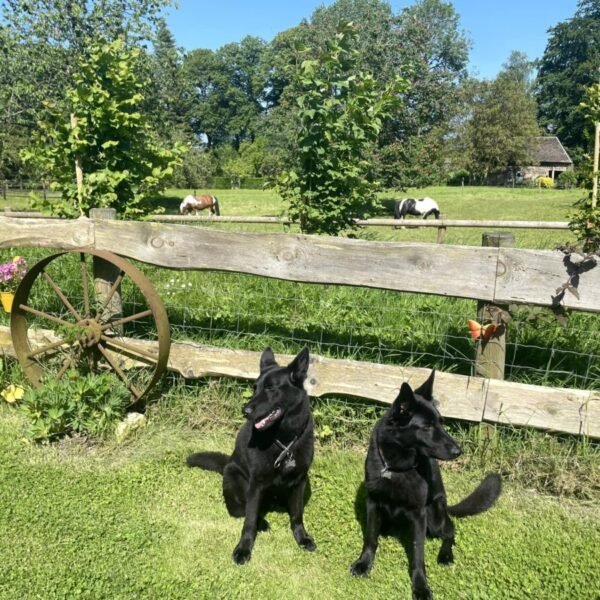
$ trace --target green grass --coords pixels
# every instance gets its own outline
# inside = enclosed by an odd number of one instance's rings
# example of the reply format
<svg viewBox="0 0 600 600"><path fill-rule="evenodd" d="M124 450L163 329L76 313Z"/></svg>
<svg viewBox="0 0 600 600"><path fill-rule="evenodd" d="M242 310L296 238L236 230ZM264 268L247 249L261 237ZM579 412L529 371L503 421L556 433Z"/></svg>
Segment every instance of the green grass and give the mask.
<svg viewBox="0 0 600 600"><path fill-rule="evenodd" d="M0 598L74 598L149 599L244 598L248 599L410 597L407 556L398 539L383 538L370 578L356 581L348 572L348 566L360 553L361 537L363 450L319 446L311 474L312 490L304 518L319 547L313 555L295 546L285 513L270 513L271 532L259 534L251 562L240 568L230 558L241 529L241 522L228 516L221 497L220 476L184 467L185 454L203 447L230 451L234 436L211 426L197 429L156 416L138 438L120 447L88 445L75 439L50 447L31 447L20 442L22 422L7 408L0 410L0 515L2 568ZM508 483L498 504L490 513L457 522L456 565L444 569L435 563L439 541L427 541L426 557L431 588L437 598L492 599L537 598L593 598L600 586L600 523L597 504L553 499ZM473 488L482 475L478 469L443 469L450 500L455 502Z"/></svg>
<svg viewBox="0 0 600 600"><path fill-rule="evenodd" d="M339 398L312 399L318 445L305 521L319 547L313 555L296 548L284 514L271 514L272 532L259 535L251 563L239 568L230 560L242 523L228 516L222 501L219 476L184 467L185 454L202 448L229 451L241 420L240 399L250 384L216 379L194 382L171 376L163 379L148 410L149 425L136 439L120 446L75 439L40 448L22 443L24 423L12 408L0 406L0 600L28 598L211 598L323 598L410 597L408 567L403 546L393 538L383 539L372 575L365 581L351 578L347 567L359 555L362 539L356 506L367 438L383 407L375 403ZM600 447L589 440L528 430L450 423L449 427L466 451L461 459L443 467L450 501L463 497L489 469L502 473L506 491L491 513L457 522L456 565L446 570L435 563L439 542L427 542L429 582L438 599L594 598L600 588ZM173 338L258 351L268 344L278 352L294 353L306 342L313 352L330 356L436 368L470 374L474 352L465 323L477 313L475 301L336 286L309 285L234 274L168 271L142 265L167 305ZM525 308L514 311L509 331L507 378L545 385L597 388L600 380L600 323L597 315L574 313L565 329L544 311L534 315ZM431 188L417 193L436 198L448 218L563 220L580 191L526 190L495 188ZM277 216L284 210L280 199L271 191L217 190L224 214ZM435 230L372 228L358 232L363 238L434 242ZM516 232L518 246L551 248L567 239L566 232ZM47 249L20 248L0 250L0 261L21 253L32 262L50 253ZM448 242L480 244L481 230L449 230ZM0 372L0 387L23 380L19 368L10 360ZM158 202L174 213L185 190L171 190ZM67 269L52 275L68 291L75 290L76 275ZM229 225L229 230L282 231L283 227ZM391 194L383 194L384 215L390 215ZM134 298L127 293L126 312ZM8 324L7 316L1 313L0 324Z"/></svg>

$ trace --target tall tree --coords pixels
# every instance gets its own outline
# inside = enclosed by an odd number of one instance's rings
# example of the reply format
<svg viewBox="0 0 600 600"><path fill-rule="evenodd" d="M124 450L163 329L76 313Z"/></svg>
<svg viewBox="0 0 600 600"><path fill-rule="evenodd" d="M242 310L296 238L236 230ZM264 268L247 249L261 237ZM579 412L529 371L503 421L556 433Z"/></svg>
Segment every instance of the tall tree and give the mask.
<svg viewBox="0 0 600 600"><path fill-rule="evenodd" d="M88 58L81 57L73 76L73 83L67 91L67 107L49 102L32 148L25 153L25 158L34 164L51 182L52 188L60 190L62 199L58 202L42 203L41 207L57 214L72 216L86 213L90 207L114 206L119 214L132 217L148 211L143 201L160 189L178 161L183 149L177 145L174 151L161 147L146 119L139 111L145 100L142 91L148 84L139 77L140 49L127 50L120 39L110 43L98 44L90 48ZM83 174L81 185L76 176L77 170Z"/></svg>
<svg viewBox="0 0 600 600"><path fill-rule="evenodd" d="M467 160L467 166L476 180L484 183L490 174L501 172L510 167L531 163L535 149L531 140L540 133L536 118L536 104L528 86L528 79L521 76L516 77L511 61L493 82L482 81L472 84L473 96L470 114L463 140L463 153Z"/></svg>
<svg viewBox="0 0 600 600"><path fill-rule="evenodd" d="M3 0L1 11L1 27L7 34L0 34L0 61L8 65L8 71L1 65L0 118L10 122L10 131L16 128L27 137L35 127L44 99L63 103L65 91L72 82L73 74L79 59L86 54L91 44L99 39L112 40L123 37L130 48L151 37L161 10L171 4L173 0L88 0L84 2L76 0ZM4 136L7 130L3 127Z"/></svg>
<svg viewBox="0 0 600 600"><path fill-rule="evenodd" d="M280 191L289 204L289 213L292 219L299 221L302 231L335 234L354 226L354 219L367 216L376 204L375 187L367 158L371 145L376 142L384 120L397 102L399 93L405 89L405 81L397 79L385 88L380 88L372 75L356 70L355 65L358 54L356 47L357 34L351 23L341 23L337 32L317 54L316 58L303 61L298 67L295 86L299 93L296 99L300 126L297 139L298 152L294 167L280 177Z"/></svg>
<svg viewBox="0 0 600 600"><path fill-rule="evenodd" d="M193 86L183 68L185 55L182 49L176 46L175 40L164 19L159 19L153 45L153 51L148 60L149 74L151 85L147 92L148 110L154 128L164 140L171 141L185 139L191 139L190 114L193 97Z"/></svg>
<svg viewBox="0 0 600 600"><path fill-rule="evenodd" d="M540 122L546 130L557 135L568 149L575 160L579 161L583 153L591 147L591 140L586 132L585 118L580 106L584 98L585 88L597 82L600 76L600 0L580 0L574 16L570 19L561 22L549 30L549 39L540 64L537 85L537 93Z"/></svg>
<svg viewBox="0 0 600 600"><path fill-rule="evenodd" d="M239 43L227 44L215 52L202 49L191 51L187 58L185 66L186 72L195 89L196 99L192 117L194 129L197 135L206 137L209 148L225 143L231 143L237 150L243 141L254 139L258 125L259 117L266 108L266 99L268 75L262 56L267 44L259 38L248 36Z"/></svg>

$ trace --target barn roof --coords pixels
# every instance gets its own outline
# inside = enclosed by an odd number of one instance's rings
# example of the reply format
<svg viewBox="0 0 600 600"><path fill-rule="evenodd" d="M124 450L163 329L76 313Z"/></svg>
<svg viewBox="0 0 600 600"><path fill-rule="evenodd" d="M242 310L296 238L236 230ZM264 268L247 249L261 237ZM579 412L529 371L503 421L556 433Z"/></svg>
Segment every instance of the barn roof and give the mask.
<svg viewBox="0 0 600 600"><path fill-rule="evenodd" d="M562 164L573 164L571 159L557 136L541 136L533 138L534 144L534 157L535 155L539 164L547 163Z"/></svg>

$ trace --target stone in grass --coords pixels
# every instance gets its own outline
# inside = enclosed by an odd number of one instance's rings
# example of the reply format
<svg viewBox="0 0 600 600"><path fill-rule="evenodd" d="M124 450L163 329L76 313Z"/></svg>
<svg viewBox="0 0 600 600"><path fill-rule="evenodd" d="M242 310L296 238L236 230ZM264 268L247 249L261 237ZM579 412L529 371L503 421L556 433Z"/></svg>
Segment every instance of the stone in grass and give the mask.
<svg viewBox="0 0 600 600"><path fill-rule="evenodd" d="M132 435L132 433L145 426L146 422L146 417L142 414L135 412L131 412L127 414L126 418L117 425L115 429L115 439L119 444Z"/></svg>

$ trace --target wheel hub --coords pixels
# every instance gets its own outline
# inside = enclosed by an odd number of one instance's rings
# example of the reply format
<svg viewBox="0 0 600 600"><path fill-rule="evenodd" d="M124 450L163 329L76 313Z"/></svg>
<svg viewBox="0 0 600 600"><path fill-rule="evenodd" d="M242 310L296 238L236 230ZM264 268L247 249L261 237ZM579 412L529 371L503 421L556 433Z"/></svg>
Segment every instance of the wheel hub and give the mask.
<svg viewBox="0 0 600 600"><path fill-rule="evenodd" d="M102 331L102 327L100 323L94 319L84 319L78 323L78 326L86 330L78 336L78 340L82 347L87 348L91 348L95 346L100 342Z"/></svg>

